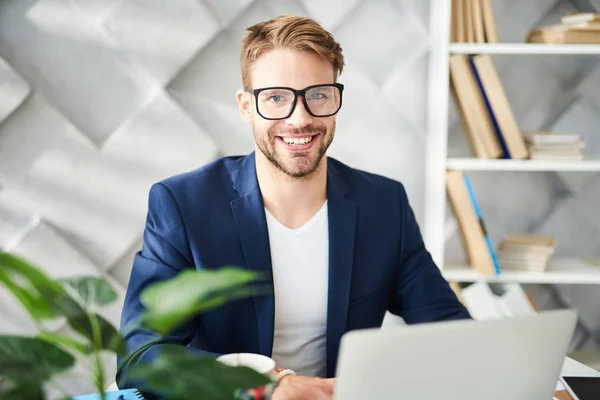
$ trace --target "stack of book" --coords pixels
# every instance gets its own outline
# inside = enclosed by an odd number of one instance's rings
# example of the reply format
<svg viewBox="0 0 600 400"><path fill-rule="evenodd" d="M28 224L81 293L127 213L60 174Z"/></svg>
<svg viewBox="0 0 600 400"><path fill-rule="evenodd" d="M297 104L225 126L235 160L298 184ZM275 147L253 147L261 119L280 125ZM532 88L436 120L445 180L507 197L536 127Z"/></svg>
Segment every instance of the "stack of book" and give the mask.
<svg viewBox="0 0 600 400"><path fill-rule="evenodd" d="M526 41L532 43L559 44L600 44L600 14L594 13L568 13L561 18L561 22L558 24L537 28L530 31L527 36Z"/></svg>
<svg viewBox="0 0 600 400"><path fill-rule="evenodd" d="M498 39L494 8L491 0L452 0L451 35L451 42L468 43L497 43Z"/></svg>
<svg viewBox="0 0 600 400"><path fill-rule="evenodd" d="M528 150L493 62L491 56L482 54L472 56L457 54L450 56L450 74L451 94L458 111L462 125L475 157L487 159L501 158L512 159L528 159Z"/></svg>
<svg viewBox="0 0 600 400"><path fill-rule="evenodd" d="M537 160L552 160L559 161L570 160L583 160L582 149L586 146L580 135L576 134L562 133L558 133L546 131L528 133L525 135L530 155L530 159Z"/></svg>
<svg viewBox="0 0 600 400"><path fill-rule="evenodd" d="M547 270L548 264L555 250L556 244L556 237L548 235L541 235L526 233L512 233L507 236L500 245L497 252L498 261L502 269L535 272L543 272Z"/></svg>
<svg viewBox="0 0 600 400"><path fill-rule="evenodd" d="M487 233L480 208L476 199L475 193L469 178L463 171L457 170L448 170L446 174L446 183L448 198L458 224L460 236L467 255L469 265L474 269L482 274L487 275L494 274L499 275L501 271L495 252L490 239Z"/></svg>

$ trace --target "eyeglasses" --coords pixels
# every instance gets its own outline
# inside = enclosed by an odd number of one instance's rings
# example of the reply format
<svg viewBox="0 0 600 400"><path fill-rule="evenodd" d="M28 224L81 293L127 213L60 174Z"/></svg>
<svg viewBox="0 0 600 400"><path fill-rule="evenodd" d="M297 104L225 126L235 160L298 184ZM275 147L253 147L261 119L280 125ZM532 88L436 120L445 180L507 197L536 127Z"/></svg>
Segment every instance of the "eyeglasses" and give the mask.
<svg viewBox="0 0 600 400"><path fill-rule="evenodd" d="M311 115L315 117L326 117L331 116L337 113L341 107L342 103L342 93L345 85L338 83L332 84L322 84L309 86L301 90L297 90L287 87L270 87L255 89L244 88L244 90L254 95L256 102L257 111L262 118L269 120L277 120L289 118L292 114L295 108L297 102L298 96L302 96L302 100L306 110Z"/></svg>

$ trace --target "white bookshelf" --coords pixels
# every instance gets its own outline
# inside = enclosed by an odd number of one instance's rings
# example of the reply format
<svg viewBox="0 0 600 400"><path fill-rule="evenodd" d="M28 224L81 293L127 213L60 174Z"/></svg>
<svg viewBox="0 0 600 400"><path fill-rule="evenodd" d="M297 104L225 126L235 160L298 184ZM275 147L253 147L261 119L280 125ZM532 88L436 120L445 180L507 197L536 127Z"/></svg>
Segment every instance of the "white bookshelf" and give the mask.
<svg viewBox="0 0 600 400"><path fill-rule="evenodd" d="M500 282L536 283L555 284L600 284L600 264L596 264L577 258L553 258L545 272L532 272L505 270L499 275L483 275L466 266L456 265L449 265L445 268L443 273L446 279L450 281L463 282L473 282L477 281Z"/></svg>
<svg viewBox="0 0 600 400"><path fill-rule="evenodd" d="M491 160L472 158L447 158L448 130L448 110L450 102L449 81L449 55L456 54L540 55L571 55L600 54L600 45L560 45L517 43L482 44L462 43L450 43L451 0L430 0L431 50L429 60L429 86L427 110L426 165L423 234L427 247L435 261L448 281L471 282L478 280L527 283L600 284L600 267L585 262L575 256L571 258L554 258L546 272L538 273L503 270L500 276L483 276L467 266L460 266L445 264L444 253L447 217L445 174L448 169L471 171L533 171L546 172L561 171L584 172L600 172L600 160L565 161L511 160Z"/></svg>
<svg viewBox="0 0 600 400"><path fill-rule="evenodd" d="M521 43L502 43L486 44L464 43L448 43L450 53L455 54L480 54L515 55L519 54L532 55L588 55L600 54L600 44L543 44Z"/></svg>
<svg viewBox="0 0 600 400"><path fill-rule="evenodd" d="M567 171L590 172L596 172L600 171L600 160L564 161L528 160L492 159L461 158L449 158L445 164L448 169L468 171Z"/></svg>

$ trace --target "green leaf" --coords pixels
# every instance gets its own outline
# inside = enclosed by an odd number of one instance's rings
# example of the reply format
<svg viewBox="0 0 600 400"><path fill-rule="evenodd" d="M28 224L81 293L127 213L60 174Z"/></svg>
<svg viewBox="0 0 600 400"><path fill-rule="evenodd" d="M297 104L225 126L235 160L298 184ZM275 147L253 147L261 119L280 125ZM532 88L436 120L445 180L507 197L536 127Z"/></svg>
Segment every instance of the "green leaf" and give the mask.
<svg viewBox="0 0 600 400"><path fill-rule="evenodd" d="M123 338L115 327L99 315L95 314L92 314L92 318L96 318L100 327L101 341L100 349L108 350L120 355L124 355L126 352L126 346ZM70 326L76 331L86 338L93 344L94 340L93 329L92 324L88 315L78 316L70 317L67 319Z"/></svg>
<svg viewBox="0 0 600 400"><path fill-rule="evenodd" d="M20 257L0 251L0 282L6 286L28 311L33 318L39 321L62 316L80 315L85 312L75 301L68 296L65 290L59 282L49 277L42 271Z"/></svg>
<svg viewBox="0 0 600 400"><path fill-rule="evenodd" d="M245 388L252 388L262 386L273 382L268 377L246 367L231 367L219 362L213 357L200 357L190 352L186 347L175 345L166 345L152 364L135 364L128 370L128 378L139 379L143 382L143 389L156 392L166 393L168 398L187 399L200 399L233 400L236 389Z"/></svg>
<svg viewBox="0 0 600 400"><path fill-rule="evenodd" d="M61 291L61 287L59 283L48 276L43 272L29 263L21 257L10 254L11 253L0 252L0 265L7 271L15 273L24 277L37 289L46 288L49 290Z"/></svg>
<svg viewBox="0 0 600 400"><path fill-rule="evenodd" d="M60 281L65 289L68 295L78 303L82 307L87 310L92 310L96 308L110 304L117 299L117 294L109 284L101 278L95 277L78 277L74 278L64 279Z"/></svg>
<svg viewBox="0 0 600 400"><path fill-rule="evenodd" d="M258 288L244 287L229 289L219 294L206 299L198 303L193 310L184 308L170 312L166 312L161 314L149 312L142 314L141 325L154 331L164 336L169 333L182 323L188 320L199 313L207 311L223 305L232 300L248 297L252 295L264 295L272 293L272 286L265 285Z"/></svg>
<svg viewBox="0 0 600 400"><path fill-rule="evenodd" d="M21 381L6 390L0 390L0 398L3 400L44 400L45 396L44 391L42 386L39 382L31 381Z"/></svg>
<svg viewBox="0 0 600 400"><path fill-rule="evenodd" d="M93 350L89 344L80 342L78 340L68 336L49 332L41 331L36 337L47 342L53 343L57 345L66 347L74 349L80 353L84 354L88 354Z"/></svg>
<svg viewBox="0 0 600 400"><path fill-rule="evenodd" d="M36 290L30 287L26 288L14 282L6 272L0 269L0 281L13 295L23 306L27 310L31 317L38 321L53 318L54 316L47 301L38 294Z"/></svg>
<svg viewBox="0 0 600 400"><path fill-rule="evenodd" d="M41 382L48 380L53 375L64 371L71 367L75 361L73 356L56 345L39 339L26 337L8 336L0 336L0 376L3 376L12 381L22 380Z"/></svg>
<svg viewBox="0 0 600 400"><path fill-rule="evenodd" d="M148 309L142 316L141 324L163 335L166 335L186 321L200 313L216 308L233 299L244 297L251 295L249 283L262 279L262 274L233 267L224 267L216 270L188 270L181 273L171 280L154 284L143 291L140 297L142 304Z"/></svg>

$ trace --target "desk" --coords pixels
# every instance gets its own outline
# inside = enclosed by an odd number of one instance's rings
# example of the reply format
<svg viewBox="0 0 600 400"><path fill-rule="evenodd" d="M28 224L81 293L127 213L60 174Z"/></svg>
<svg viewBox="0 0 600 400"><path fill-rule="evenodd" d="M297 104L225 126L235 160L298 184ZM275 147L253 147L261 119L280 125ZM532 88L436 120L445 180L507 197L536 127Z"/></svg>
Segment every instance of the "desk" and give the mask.
<svg viewBox="0 0 600 400"><path fill-rule="evenodd" d="M570 358L566 357L561 370L561 376L571 376L594 377L600 377L600 373L589 367L574 360ZM572 400L572 397L564 390L560 390L555 393L556 398L560 400Z"/></svg>
<svg viewBox="0 0 600 400"><path fill-rule="evenodd" d="M561 376L565 376L600 377L600 373L597 371L568 357L566 357L561 370Z"/></svg>

